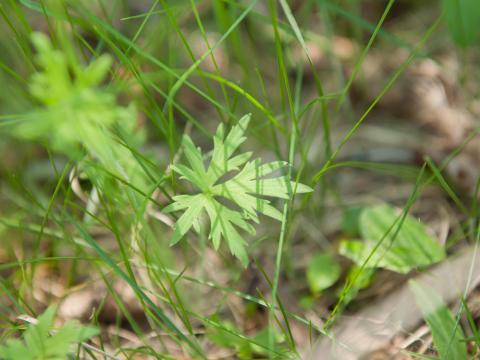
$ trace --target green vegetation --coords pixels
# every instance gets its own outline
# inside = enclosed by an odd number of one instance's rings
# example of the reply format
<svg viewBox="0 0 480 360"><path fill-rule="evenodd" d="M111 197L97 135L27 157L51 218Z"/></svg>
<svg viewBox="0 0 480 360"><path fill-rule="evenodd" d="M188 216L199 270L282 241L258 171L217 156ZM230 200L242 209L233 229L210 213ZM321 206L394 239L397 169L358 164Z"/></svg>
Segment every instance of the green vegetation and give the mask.
<svg viewBox="0 0 480 360"><path fill-rule="evenodd" d="M448 308L442 302L441 298L430 289L423 284L417 283L411 280L410 285L415 295L418 304L432 333L433 339L441 359L463 359L467 358L467 353L464 341L465 337L461 328Z"/></svg>
<svg viewBox="0 0 480 360"><path fill-rule="evenodd" d="M430 265L442 260L445 256L444 249L433 239L428 234L424 225L406 214L399 217L394 208L387 205L377 205L363 209L358 220L358 227L362 240L349 240L341 242L339 252L349 258L360 266L385 268L396 272L407 273L416 268Z"/></svg>
<svg viewBox="0 0 480 360"><path fill-rule="evenodd" d="M154 0L150 1L62 0L1 0L0 5L0 205L0 359L294 359L307 357L321 339L336 345L336 324L354 318L366 303L381 302L387 293L408 285L412 290L411 306L419 307L433 340L430 346L416 346L428 342L428 333L408 342L415 329L391 335L380 350L422 358L468 359L480 352L478 321L475 262L480 237L478 200L480 168L476 118L480 113L477 62L480 33L480 8L474 0L412 1L334 0ZM465 248L473 249L468 286L453 304L411 279L448 262ZM396 336L404 347L390 341Z"/></svg>
<svg viewBox="0 0 480 360"><path fill-rule="evenodd" d="M333 257L330 254L324 253L312 257L308 266L306 275L312 293L317 294L323 290L328 288L336 283L341 273L341 269L339 265Z"/></svg>
<svg viewBox="0 0 480 360"><path fill-rule="evenodd" d="M277 197L288 200L294 192L301 193L314 191L307 186L289 181L286 176L274 178L264 178L272 173L287 166L286 162L279 161L262 164L256 160L247 162L253 153L245 153L232 157L233 152L247 139L243 136L251 117L247 115L241 119L225 138L223 124L220 124L214 137L214 147L211 160L206 171L203 164L204 158L200 149L195 146L187 134L183 141L185 155L188 160L190 167L179 164L173 166L173 170L189 181L202 191L198 195L181 195L173 197L174 202L163 210L167 213L179 210L186 210L175 224L171 244L176 244L188 231L193 226L199 232L203 208L208 215L211 227L209 237L213 242L215 249L219 249L221 238L225 238L232 254L239 258L244 266L248 266L248 257L245 247L246 242L238 233L234 225L254 235L256 230L246 221L250 219L258 223L257 211L279 221L282 221L282 214L271 205L269 201L258 197L263 196ZM219 202L215 197L222 197L231 201L238 206L241 212L233 210ZM235 176L219 184L218 180L232 171L238 170L241 165L245 165Z"/></svg>
<svg viewBox="0 0 480 360"><path fill-rule="evenodd" d="M18 359L34 360L39 359L65 359L67 355L73 353L71 346L86 340L98 334L98 330L92 327L84 327L74 321L68 321L60 328L55 330L53 324L55 313L55 307L49 307L38 319L37 324L29 324L22 336L23 341L16 339L12 339L8 340L5 346L0 346L0 358L9 360Z"/></svg>

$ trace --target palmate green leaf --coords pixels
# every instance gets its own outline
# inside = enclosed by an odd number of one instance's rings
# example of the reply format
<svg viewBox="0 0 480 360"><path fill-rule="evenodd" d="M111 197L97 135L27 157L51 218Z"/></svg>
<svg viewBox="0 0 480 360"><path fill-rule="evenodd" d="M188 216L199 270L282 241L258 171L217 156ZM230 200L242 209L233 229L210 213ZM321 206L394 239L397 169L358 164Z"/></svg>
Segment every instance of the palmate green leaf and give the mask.
<svg viewBox="0 0 480 360"><path fill-rule="evenodd" d="M288 166L288 163L280 161L260 165L260 159L247 163L243 169L235 176L230 180L212 187L213 194L226 198L237 204L252 219L258 222L256 211L278 220L281 221L281 213L271 205L269 201L262 198L257 197L258 195L289 199L292 193L304 193L312 190L308 186L288 181L285 176L267 179L262 177L270 174L275 171Z"/></svg>
<svg viewBox="0 0 480 360"><path fill-rule="evenodd" d="M225 238L232 254L238 258L245 267L248 265L248 256L245 248L246 246L246 242L236 230L235 226L239 227L251 234L256 234L253 226L246 221L239 212L231 210L210 196L205 208L209 218L211 228L209 238L211 238L215 248L218 249L222 238Z"/></svg>
<svg viewBox="0 0 480 360"><path fill-rule="evenodd" d="M209 165L208 174L208 181L210 186L214 184L219 178L230 171L237 169L250 158L251 153L244 154L244 156L231 158L233 154L246 139L243 135L247 128L250 120L250 115L245 115L232 129L224 140L224 125L220 124L214 137L214 148L211 161Z"/></svg>
<svg viewBox="0 0 480 360"><path fill-rule="evenodd" d="M133 108L124 108L117 106L115 96L107 91L99 89L98 85L104 80L113 60L109 56L104 55L93 61L87 67L83 67L62 50L54 49L48 37L41 33L32 33L32 41L37 51L36 60L41 70L32 75L30 85L30 93L45 106L31 113L15 128L15 133L19 136L31 139L48 141L53 148L75 158L78 154L80 146L84 146L90 152L97 156L107 158L108 151L104 143L107 137L106 130L116 122L128 121L135 113Z"/></svg>
<svg viewBox="0 0 480 360"><path fill-rule="evenodd" d="M185 210L175 224L171 244L176 244L193 227L198 229L202 216L206 213L210 223L209 237L212 241L215 249L219 248L221 242L224 238L232 254L239 259L245 267L248 263L248 257L246 249L247 244L237 228L255 235L255 228L248 222L251 220L258 223L258 212L280 221L282 215L265 197L274 197L284 199L290 199L294 193L304 193L312 191L308 186L289 181L286 176L271 177L272 173L288 166L287 162L279 161L261 164L260 158L249 162L252 153L248 152L234 156L235 152L246 139L244 135L250 120L250 115L246 115L231 130L225 137L223 124L219 126L214 137L214 149L207 169L205 169L204 158L201 151L188 136L184 137L183 146L188 165L178 164L171 168L184 179L192 183L201 193L193 195L180 195L173 198L174 202L165 208L164 212L169 212ZM221 178L232 171L239 171L233 177L223 182L218 183ZM231 202L241 209L236 210L221 203L220 198Z"/></svg>
<svg viewBox="0 0 480 360"><path fill-rule="evenodd" d="M19 359L26 360L64 360L74 349L73 345L84 341L99 333L96 328L83 326L74 321L68 321L60 329L54 329L54 320L56 309L54 306L50 306L42 315L38 317L38 323L29 325L28 329L23 334L22 340L18 339L7 340L6 345L0 347L0 358L6 360L15 360Z"/></svg>
<svg viewBox="0 0 480 360"><path fill-rule="evenodd" d="M115 94L101 86L112 66L112 58L105 54L93 60L86 66L76 59L73 49L55 48L48 37L42 33L32 33L32 42L36 50L36 60L39 70L30 77L30 94L43 105L22 117L11 130L13 135L20 138L47 143L54 151L61 152L77 162L87 154L110 172L123 179L133 183L138 187L142 186L142 174L137 162L129 150L118 142L117 134L122 133L132 142L138 142L138 133L135 129L137 114L133 103L126 107L118 105ZM96 184L101 183L102 176L97 175L92 178Z"/></svg>
<svg viewBox="0 0 480 360"><path fill-rule="evenodd" d="M166 213L181 210L186 210L174 225L174 230L172 238L170 242L171 246L175 244L189 231L192 226L198 228L200 214L208 200L208 197L203 194L199 194L195 195L181 195L173 197L174 202L163 210Z"/></svg>
<svg viewBox="0 0 480 360"><path fill-rule="evenodd" d="M423 314L424 318L428 325L432 334L434 343L439 355L440 359L445 360L467 359L467 353L464 333L452 314L442 300L439 295L426 285L410 279L409 284L415 296L417 303Z"/></svg>
<svg viewBox="0 0 480 360"><path fill-rule="evenodd" d="M124 184L131 185L138 189L145 189L150 184L135 151L143 142L143 134L137 127L137 112L133 102L127 106L118 105L116 94L111 87L102 86L112 66L112 57L106 54L93 58L86 65L78 58L74 43L65 35L54 46L47 35L34 32L31 37L35 50L35 61L38 66L29 83L29 89L31 94L39 104L6 129L10 134L22 140L36 141L46 145L55 152L65 155L75 163L77 172L86 175L93 185L105 199L113 200L116 206L127 211L142 203L133 191L118 191Z"/></svg>
<svg viewBox="0 0 480 360"><path fill-rule="evenodd" d="M397 225L385 236L399 215L393 207L384 204L364 208L360 216L359 224L361 240L343 241L340 245L340 253L361 266L368 260L366 267L378 267L401 273L407 273L415 268L427 266L442 260L445 256L445 249L429 235L424 225L410 216L406 217L399 230Z"/></svg>

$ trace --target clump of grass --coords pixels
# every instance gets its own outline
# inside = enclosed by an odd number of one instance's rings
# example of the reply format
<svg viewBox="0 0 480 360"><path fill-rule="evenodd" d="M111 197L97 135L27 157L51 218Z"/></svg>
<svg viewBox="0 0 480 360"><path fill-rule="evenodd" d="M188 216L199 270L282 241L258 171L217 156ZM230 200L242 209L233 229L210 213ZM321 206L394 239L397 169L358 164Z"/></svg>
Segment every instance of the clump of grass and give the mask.
<svg viewBox="0 0 480 360"><path fill-rule="evenodd" d="M445 250L426 234L426 228L407 215L428 184L437 183L467 219L467 226L475 227L475 216L441 173L454 154L439 166L427 159L421 167L344 160L342 156L379 103L417 57L429 55L424 46L438 33L442 17L433 18L428 28L414 29L419 41L412 45L386 25L397 4L392 0L383 7L373 23L359 14L360 2L345 3L301 1L296 6L284 0L238 2L226 0L207 2L159 0L144 8L132 1L7 1L0 6L2 37L0 47L7 49L0 59L0 130L5 135L0 142L5 153L1 168L0 264L1 324L11 324L19 313L37 314L48 308L38 325L23 332L26 348L15 337L17 328L1 333L0 357L23 354L27 348L32 359L47 355L34 352L57 340L61 351L54 356L72 355L70 345L92 338L116 356L142 353L153 358L191 357L207 358L227 350L227 356L245 358L297 358L311 345L300 341L307 336L331 336L330 328L362 288L370 285L374 270L380 267L404 273L445 259ZM363 239L340 244L322 226L334 220L329 211L343 209L350 200L342 191L341 170L354 167L368 173L387 172L413 188L397 217L390 206L364 206L377 211L362 231ZM118 319L113 337L82 330L92 328L70 323L54 335L52 303L61 302L74 288L103 280L108 298L114 301ZM381 90L370 103L354 102L356 86L369 52L378 47L387 53L393 46L408 49L409 56L392 74L388 74ZM357 43L362 50L354 56L347 78L334 48L339 35ZM455 41L469 46L478 30L463 8L453 12L468 17L466 37L449 11L447 19ZM299 309L300 299L309 296L308 283L314 296L309 306L321 308L323 324L315 324ZM144 317L134 317L117 283L130 290ZM41 277L53 277L61 290L52 292L37 284ZM104 330L98 319L104 310L104 303L92 307L89 321ZM335 253L346 255L356 263L351 269L336 261ZM120 337L121 330L129 331L136 345L126 344ZM204 153L196 144L203 146L213 139L213 150ZM223 240L242 266L219 246ZM331 269L333 276L314 278L322 269ZM459 331L454 333L456 345L464 335ZM302 270L313 259L307 278ZM29 341L40 327L42 337ZM450 10L453 3L445 0L443 6ZM213 244L213 251L205 245L209 239ZM299 331L291 322L302 324ZM428 242L427 253L420 250ZM318 63L315 51L322 55Z"/></svg>

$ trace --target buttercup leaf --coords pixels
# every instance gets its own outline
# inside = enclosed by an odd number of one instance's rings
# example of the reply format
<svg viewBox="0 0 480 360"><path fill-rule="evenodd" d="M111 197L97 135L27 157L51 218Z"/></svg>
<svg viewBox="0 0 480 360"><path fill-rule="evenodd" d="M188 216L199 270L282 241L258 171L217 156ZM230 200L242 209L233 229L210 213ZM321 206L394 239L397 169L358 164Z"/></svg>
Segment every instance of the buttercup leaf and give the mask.
<svg viewBox="0 0 480 360"><path fill-rule="evenodd" d="M31 35L32 42L36 50L35 60L39 69L30 77L30 93L39 102L39 106L25 115L11 128L12 134L22 139L40 141L75 161L87 158L87 162L83 162L81 170L85 172L95 186L105 192L108 186L106 174L91 169L89 162L95 165L100 164L102 168L139 188L146 186L145 176L138 162L127 147L123 145L135 142L139 145L142 142L136 129L137 112L133 103L125 107L118 104L115 93L106 87L102 86L112 65L112 58L107 53L91 60L87 65L80 63L75 56L68 56L68 49L55 47L45 34L37 32Z"/></svg>
<svg viewBox="0 0 480 360"><path fill-rule="evenodd" d="M54 320L56 308L51 305L43 314L38 317L36 324L30 324L27 329L23 334L22 339L16 339L8 340L4 346L0 346L0 358L7 360L15 360L19 359L26 360L41 360L45 359L54 360L59 360L69 358L69 354L73 353L74 345L84 341L98 334L98 330L92 327L84 326L75 321L68 321L61 327L57 329L54 328Z"/></svg>
<svg viewBox="0 0 480 360"><path fill-rule="evenodd" d="M165 208L163 212L169 212L185 210L175 224L171 244L177 243L192 227L201 222L202 216L206 213L210 223L209 239L211 239L215 249L219 249L222 239L226 240L228 246L232 254L239 259L245 267L248 263L248 257L246 249L247 243L237 229L245 231L251 234L255 234L255 230L250 221L258 222L258 212L280 221L282 215L265 197L274 197L284 199L290 199L294 193L304 193L312 191L310 187L290 181L286 176L271 177L272 173L286 168L289 164L283 161L278 161L262 164L260 159L249 161L252 155L251 151L234 156L235 152L246 139L244 135L250 120L250 115L245 115L231 130L226 136L223 124L219 126L214 137L214 149L207 169L205 169L204 158L201 151L188 136L184 136L183 145L186 159L189 165L178 164L171 167L174 171L194 185L201 193L194 195L180 195L173 198L174 202ZM239 171L233 177L218 184L219 179L232 171ZM232 207L224 205L225 201L229 201L241 210L236 210Z"/></svg>

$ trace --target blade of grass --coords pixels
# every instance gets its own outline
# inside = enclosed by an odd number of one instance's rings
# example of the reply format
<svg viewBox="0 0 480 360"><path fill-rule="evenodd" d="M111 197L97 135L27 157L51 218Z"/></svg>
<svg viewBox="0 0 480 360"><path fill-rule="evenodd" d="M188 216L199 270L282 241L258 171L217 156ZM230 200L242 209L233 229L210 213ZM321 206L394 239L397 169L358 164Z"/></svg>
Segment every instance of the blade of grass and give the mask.
<svg viewBox="0 0 480 360"><path fill-rule="evenodd" d="M389 0L382 15L375 28L367 44L362 51L362 52L356 61L351 75L346 85L342 91L340 97L336 106L336 113L339 112L347 94L349 91L353 82L357 76L363 63L379 32L387 16L395 2L395 0Z"/></svg>
<svg viewBox="0 0 480 360"><path fill-rule="evenodd" d="M427 166L425 161L417 177L417 180L410 196L406 203L404 210L401 214L388 230L387 232L372 250L356 275L351 281L346 283L334 308L325 323L324 330L327 330L333 324L336 314L341 311L341 307L346 295L352 287L356 280L363 270L370 259L389 233L397 226L396 231L400 230L402 221L405 219L409 210L423 190L425 188L435 179L435 175L431 175L426 179L422 181L423 176ZM478 135L479 129L471 133L463 143L449 154L442 163L439 169L445 168L451 160L455 158L461 151L474 137ZM470 283L470 279L472 275L474 263L472 263L470 268L469 279L468 283ZM478 239L480 239L480 232L477 232ZM476 243L476 249L478 246L478 240ZM395 236L394 232L393 239Z"/></svg>
<svg viewBox="0 0 480 360"><path fill-rule="evenodd" d="M356 123L343 138L338 146L322 168L313 176L312 181L314 185L319 182L332 163L333 163L340 152L345 145L356 132L360 126L380 100L387 92L416 57L423 46L440 24L442 16L439 16L422 37L420 41L411 52L409 56L400 66L391 77L375 99Z"/></svg>
<svg viewBox="0 0 480 360"><path fill-rule="evenodd" d="M179 339L187 344L193 352L205 359L205 357L200 347L183 333L170 319L151 299L141 288L136 281L136 280L122 270L117 264L108 254L85 230L81 225L67 214L70 222L77 230L81 236L100 257L114 272L118 276L126 282L143 302L149 307L167 329L173 332Z"/></svg>
<svg viewBox="0 0 480 360"><path fill-rule="evenodd" d="M390 226L386 232L373 248L363 263L353 277L348 281L346 283L339 297L339 299L324 324L323 329L326 331L332 326L338 313L342 310L343 304L350 290L354 285L359 277L366 268L366 264L368 264L370 260L391 232L393 232L392 237L392 243L399 232L411 208L417 199L421 189L421 185L424 184L423 176L426 168L426 164L424 164L420 171L413 189L406 203L402 212Z"/></svg>
<svg viewBox="0 0 480 360"><path fill-rule="evenodd" d="M469 216L470 212L465 206L449 185L445 179L442 175L439 169L428 156L425 161L431 170L437 180L440 184L443 189L450 197L461 211L467 216Z"/></svg>
<svg viewBox="0 0 480 360"><path fill-rule="evenodd" d="M165 109L168 109L169 113L171 113L172 101L178 91L183 85L191 74L195 71L206 58L210 56L213 51L229 36L244 19L249 13L257 3L257 0L253 0L247 8L232 24L229 29L225 32L217 42L208 50L178 78L169 91L168 96L166 100Z"/></svg>
<svg viewBox="0 0 480 360"><path fill-rule="evenodd" d="M274 33L275 46L279 73L281 81L281 86L284 90L288 102L291 120L291 127L289 140L289 155L288 157L290 166L287 171L286 181L289 193L294 195L294 191L291 187L290 182L292 178L292 168L294 164L295 150L298 135L299 135L298 121L296 117L294 101L292 95L288 75L285 64L283 51L280 37L278 29L277 10L276 4L273 0L269 0L269 9L271 18L271 22ZM287 231L287 224L289 217L289 213L290 201L285 201L282 212L281 226L277 250L275 260L275 270L273 279L273 283L271 299L272 309L269 315L269 324L272 326L278 290L283 257ZM272 328L269 333L269 346L273 347L274 343L273 330Z"/></svg>
<svg viewBox="0 0 480 360"><path fill-rule="evenodd" d="M313 76L316 89L321 106L322 121L324 133L325 153L328 159L331 155L331 135L330 124L327 105L325 100L323 100L325 95L323 90L323 86L320 79L317 74L314 64L312 60L301 31L298 25L286 0L280 0L280 4L291 27L307 58Z"/></svg>

